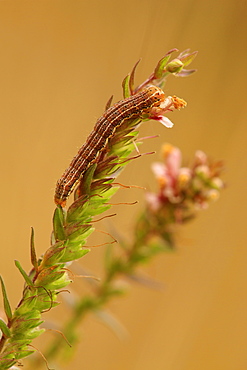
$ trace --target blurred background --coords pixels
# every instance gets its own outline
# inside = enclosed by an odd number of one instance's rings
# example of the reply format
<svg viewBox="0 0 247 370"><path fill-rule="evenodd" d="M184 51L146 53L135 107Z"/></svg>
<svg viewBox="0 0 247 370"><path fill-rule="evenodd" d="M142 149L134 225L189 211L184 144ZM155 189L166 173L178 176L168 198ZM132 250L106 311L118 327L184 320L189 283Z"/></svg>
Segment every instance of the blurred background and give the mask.
<svg viewBox="0 0 247 370"><path fill-rule="evenodd" d="M152 71L159 59L171 48L198 50L199 54L190 67L199 69L197 73L188 78L169 77L165 93L182 97L188 102L187 109L171 114L175 127L170 131L154 121L143 124L140 136L159 135L157 139L146 141L141 148L142 152L156 150L156 154L132 162L120 177L122 183L144 186L149 189L156 189L150 168L152 161L159 160L161 143L168 142L181 148L186 164L197 149L203 150L212 158L224 160L226 169L224 176L227 186L218 202L212 204L208 210L199 212L197 220L180 229L176 252L158 256L143 270L152 278L163 283L164 289L157 291L135 284L130 285L127 295L110 303L107 307L129 332L121 341L111 330L89 315L78 329L82 339L72 363L60 365L62 369L137 370L215 370L247 370L246 268L247 264L246 227L246 189L247 173L246 148L247 136L246 85L247 32L246 27L247 8L246 1L146 0L101 1L65 0L9 0L0 2L0 61L1 193L1 247L0 270L8 290L12 306L16 306L21 296L23 281L14 264L14 259L19 260L26 271L30 270L29 246L30 226L35 227L37 255L41 255L49 245L52 215L54 210L53 195L56 182L91 130L96 120L103 112L106 101L113 93L115 101L121 99L121 81L141 56L136 83L142 82ZM139 201L134 207L116 206L117 217L100 225L99 229L112 232L113 228L131 240L133 223L144 204L144 192L140 190L120 190L114 201ZM102 258L105 248L94 249L80 262L100 277ZM67 309L61 307L44 317L64 318ZM106 237L96 233L87 244L94 245ZM44 334L37 346L48 338L52 334ZM81 282L74 283L79 293Z"/></svg>

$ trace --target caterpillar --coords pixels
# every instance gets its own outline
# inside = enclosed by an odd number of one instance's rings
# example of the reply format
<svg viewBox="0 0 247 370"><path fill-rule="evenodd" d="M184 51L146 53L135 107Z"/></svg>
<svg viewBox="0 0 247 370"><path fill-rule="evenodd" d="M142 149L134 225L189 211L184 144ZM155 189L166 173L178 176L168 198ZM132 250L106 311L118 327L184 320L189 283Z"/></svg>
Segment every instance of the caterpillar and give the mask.
<svg viewBox="0 0 247 370"><path fill-rule="evenodd" d="M106 146L108 141L114 134L116 128L120 126L126 121L132 119L141 119L151 114L152 108L159 107L161 102L165 101L165 93L158 87L154 86L150 86L129 97L118 102L106 110L102 116L98 119L92 131L89 135L84 144L79 150L77 154L73 159L70 164L56 184L55 195L54 200L57 205L61 205L63 208L66 204L66 200L73 190L76 183L80 180L87 169L96 161L99 154Z"/></svg>

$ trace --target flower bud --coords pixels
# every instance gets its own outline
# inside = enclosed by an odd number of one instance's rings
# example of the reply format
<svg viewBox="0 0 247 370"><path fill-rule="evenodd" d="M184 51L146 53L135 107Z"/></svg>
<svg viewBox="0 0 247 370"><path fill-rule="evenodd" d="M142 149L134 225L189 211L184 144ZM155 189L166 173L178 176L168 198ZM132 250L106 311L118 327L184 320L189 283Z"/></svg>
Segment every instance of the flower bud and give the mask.
<svg viewBox="0 0 247 370"><path fill-rule="evenodd" d="M185 189L188 185L191 179L191 170L188 168L184 168L186 167L179 169L179 173L177 179L178 188L181 190Z"/></svg>
<svg viewBox="0 0 247 370"><path fill-rule="evenodd" d="M163 177L158 177L157 180L160 188L163 189L167 186L168 182L168 180L166 176L161 176Z"/></svg>
<svg viewBox="0 0 247 370"><path fill-rule="evenodd" d="M199 150L197 150L195 154L195 163L196 167L198 165L203 165L207 163L207 156L203 151Z"/></svg>
<svg viewBox="0 0 247 370"><path fill-rule="evenodd" d="M215 189L211 189L207 191L205 195L206 195L206 199L210 201L214 201L218 200L218 199L220 195L219 191Z"/></svg>
<svg viewBox="0 0 247 370"><path fill-rule="evenodd" d="M222 189L224 187L224 183L223 182L219 177L215 177L214 179L213 177L210 183L211 187L218 190Z"/></svg>
<svg viewBox="0 0 247 370"><path fill-rule="evenodd" d="M168 72L172 73L176 73L180 72L183 68L184 65L182 61L181 63L181 60L177 59L175 59L173 60L167 64L166 69Z"/></svg>
<svg viewBox="0 0 247 370"><path fill-rule="evenodd" d="M204 179L204 180L209 178L210 174L210 170L208 166L206 165L201 165L197 167L196 167L195 171L196 175L197 175L203 179Z"/></svg>
<svg viewBox="0 0 247 370"><path fill-rule="evenodd" d="M161 154L164 159L165 161L170 154L171 154L175 147L172 144L166 143L162 146L161 150Z"/></svg>
<svg viewBox="0 0 247 370"><path fill-rule="evenodd" d="M194 191L199 192L197 191L202 191L204 188L204 184L202 180L198 177L194 177L192 183L192 187Z"/></svg>

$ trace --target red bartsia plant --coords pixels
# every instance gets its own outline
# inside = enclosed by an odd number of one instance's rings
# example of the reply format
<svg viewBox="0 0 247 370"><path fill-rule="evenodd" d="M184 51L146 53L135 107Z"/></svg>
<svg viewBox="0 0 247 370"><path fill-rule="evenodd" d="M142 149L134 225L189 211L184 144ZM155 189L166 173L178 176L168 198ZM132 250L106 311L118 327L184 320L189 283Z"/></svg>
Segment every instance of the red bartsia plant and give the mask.
<svg viewBox="0 0 247 370"><path fill-rule="evenodd" d="M135 150L139 124L143 121L150 119L158 120L167 127L171 127L172 123L164 116L168 111L181 108L186 105L185 101L175 96L165 96L162 89L168 75L185 76L190 74L195 70L185 70L196 56L196 52L191 53L187 50L179 55L175 59L170 60L171 54L178 50L172 49L158 63L153 72L143 83L136 87L134 85L134 75L137 64L123 82L123 91L124 99L111 107L109 102L106 110L96 123L93 131L57 184L55 199L57 205L53 218L53 228L50 246L39 259L36 255L33 230L30 244L32 269L29 273L25 272L20 263L16 260L16 266L24 279L25 283L22 297L15 310L11 308L4 283L1 278L5 318L0 320L1 337L0 342L0 369L7 369L20 364L21 359L33 353L32 340L45 331L39 327L43 321L43 314L59 304L57 298L62 289L68 286L72 279L68 267L71 262L84 256L90 250L84 247L88 236L94 231L93 224L93 218L111 207L109 200L119 187L115 180L119 173L131 159L139 156L131 157L131 152ZM76 304L72 321L66 326L64 333L73 344L76 325L86 311L99 309L113 295L118 291L112 287L112 281L115 275L120 272L129 273L134 267L134 254L128 251L129 259L117 260L113 257L108 258L108 271L105 278L98 287L96 297L83 299ZM74 194L74 201L66 210L65 205L68 197L73 191L78 184ZM162 199L161 196L158 201L153 201L152 213ZM56 344L53 348L57 349Z"/></svg>
<svg viewBox="0 0 247 370"><path fill-rule="evenodd" d="M224 188L224 184L221 178L223 167L222 161L216 161L210 160L206 154L200 150L196 151L194 158L189 166L182 165L182 155L180 149L167 143L162 146L162 162L156 162L152 164L152 169L157 182L158 190L155 192L147 192L146 197L146 207L143 213L140 217L135 227L135 240L131 250L132 259L140 261L146 260L150 256L167 248L171 249L175 246L176 226L183 224L195 217L196 213L199 209L206 209L211 201L219 199L220 191Z"/></svg>

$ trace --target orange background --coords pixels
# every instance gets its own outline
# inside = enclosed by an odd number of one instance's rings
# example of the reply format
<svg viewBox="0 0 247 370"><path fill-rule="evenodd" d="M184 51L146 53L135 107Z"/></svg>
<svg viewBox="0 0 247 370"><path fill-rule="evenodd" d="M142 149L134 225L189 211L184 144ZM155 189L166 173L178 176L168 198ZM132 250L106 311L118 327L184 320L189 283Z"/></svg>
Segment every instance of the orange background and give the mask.
<svg viewBox="0 0 247 370"><path fill-rule="evenodd" d="M121 1L43 0L0 1L0 63L1 187L1 249L0 270L6 284L13 308L20 299L23 282L12 260L17 259L28 272L30 268L29 253L30 226L35 227L37 255L42 254L49 244L52 214L54 209L53 194L56 181L92 128L95 121L101 114L110 95L114 94L115 101L121 98L121 81L141 56L143 60L138 68L137 79L139 83L150 74L158 60L171 48L199 50L199 54L191 67L199 69L196 74L186 79L170 78L166 86L167 93L183 97L189 103L186 109L172 115L175 125L172 130L165 129L156 122L145 123L141 129L141 136L159 134L160 138L144 142L142 152L156 150L157 154L132 162L120 177L124 184L136 184L154 189L155 185L150 169L152 161L159 159L159 148L165 140L180 147L187 162L198 148L226 163L225 179L227 187L219 201L200 213L198 219L189 225L180 229L177 252L158 256L144 271L153 278L164 283L164 290L156 291L133 284L124 298L114 300L107 306L129 332L125 339L119 340L114 333L90 316L78 328L82 338L76 355L71 364L61 363L61 369L138 370L243 370L247 368L246 271L247 264L246 229L246 187L247 175L246 144L247 140L246 79L247 42L246 37L246 2L241 0L204 1L126 0ZM113 201L139 201L138 205L131 208L120 206L114 209L117 213L116 218L99 225L99 229L121 231L126 237L131 238L131 225L143 205L143 192L139 190L121 190ZM81 262L100 276L104 247L92 250ZM66 315L66 309L58 308L53 317ZM96 235L88 243L92 245L104 237ZM46 341L50 334L44 334L40 342ZM78 291L81 283L76 282Z"/></svg>

